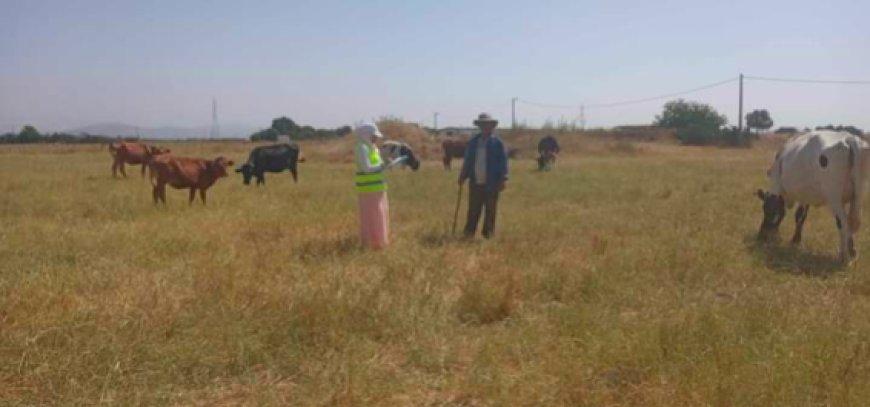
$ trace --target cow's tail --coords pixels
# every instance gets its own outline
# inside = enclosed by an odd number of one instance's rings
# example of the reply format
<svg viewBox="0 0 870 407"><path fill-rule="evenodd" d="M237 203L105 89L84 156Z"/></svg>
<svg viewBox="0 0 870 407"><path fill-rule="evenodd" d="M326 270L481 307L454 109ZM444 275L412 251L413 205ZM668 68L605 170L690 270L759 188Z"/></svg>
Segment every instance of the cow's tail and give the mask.
<svg viewBox="0 0 870 407"><path fill-rule="evenodd" d="M852 199L850 203L850 211L849 218L851 230L853 233L859 229L861 221L860 217L863 195L868 175L868 166L870 166L870 157L867 157L867 149L862 147L862 140L857 137L849 137L847 143L849 148L850 180L853 186L853 190Z"/></svg>

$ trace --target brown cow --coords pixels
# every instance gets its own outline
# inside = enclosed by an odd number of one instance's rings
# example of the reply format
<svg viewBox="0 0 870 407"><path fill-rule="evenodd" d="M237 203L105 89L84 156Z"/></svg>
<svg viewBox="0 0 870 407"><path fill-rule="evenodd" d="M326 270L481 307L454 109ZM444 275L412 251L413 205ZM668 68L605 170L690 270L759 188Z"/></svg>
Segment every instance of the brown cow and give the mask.
<svg viewBox="0 0 870 407"><path fill-rule="evenodd" d="M165 190L166 183L177 189L189 189L189 204L192 204L195 197L195 193L198 189L202 203L206 204L206 191L219 179L227 176L227 167L231 167L234 163L221 156L213 160L190 158L175 157L171 155L166 154L156 156L150 161L149 165L152 174L153 198L155 205L161 200L166 205Z"/></svg>
<svg viewBox="0 0 870 407"><path fill-rule="evenodd" d="M124 164L137 165L142 165L141 173L144 178L146 167L153 157L162 154L169 153L170 149L134 142L119 142L109 144L109 151L113 158L112 171L113 177L117 177L117 173L118 169L126 179L126 175Z"/></svg>
<svg viewBox="0 0 870 407"><path fill-rule="evenodd" d="M451 170L451 162L453 158L464 158L465 151L468 141L461 139L452 139L450 140L445 140L442 144L442 148L444 153L443 160L444 169Z"/></svg>

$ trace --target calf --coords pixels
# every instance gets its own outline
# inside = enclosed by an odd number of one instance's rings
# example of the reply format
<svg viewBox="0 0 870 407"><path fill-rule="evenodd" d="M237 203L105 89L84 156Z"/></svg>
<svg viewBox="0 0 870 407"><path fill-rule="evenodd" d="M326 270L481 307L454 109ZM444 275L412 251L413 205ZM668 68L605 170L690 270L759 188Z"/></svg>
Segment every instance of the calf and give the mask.
<svg viewBox="0 0 870 407"><path fill-rule="evenodd" d="M149 164L151 170L153 187L152 194L155 205L161 200L166 205L165 188L167 184L177 189L189 189L189 205L193 202L196 191L199 190L200 197L203 204L206 204L206 191L219 179L227 176L226 168L234 163L222 157L211 160L176 157L169 155L160 155L153 158Z"/></svg>
<svg viewBox="0 0 870 407"><path fill-rule="evenodd" d="M252 177L256 177L258 186L265 183L264 173L267 172L279 173L289 169L294 181L297 182L297 163L304 161L300 157L300 150L298 146L294 144L277 144L275 145L263 146L257 147L252 150L246 163L236 170L236 173L241 173L243 177L243 184L249 185Z"/></svg>
<svg viewBox="0 0 870 407"><path fill-rule="evenodd" d="M758 235L758 239L765 240L775 236L788 208L797 203L798 207L795 219L797 224L792 243L800 243L802 230L810 206L828 205L832 210L840 236L840 260L847 264L857 257L854 236L860 226L861 206L864 187L870 167L870 144L859 137L845 132L817 131L798 136L789 140L778 152L768 175L770 185L768 191L757 190L758 198L762 200L763 218ZM850 206L847 217L846 205Z"/></svg>
<svg viewBox="0 0 870 407"><path fill-rule="evenodd" d="M538 146L539 157L538 162L538 170L550 170L554 164L555 165L557 155L560 151L557 139L551 135L547 135L539 141Z"/></svg>
<svg viewBox="0 0 870 407"><path fill-rule="evenodd" d="M407 143L389 140L384 142L381 148L381 154L390 161L403 156L408 157L402 164L403 168L406 166L410 166L415 172L420 168L420 163L410 146Z"/></svg>
<svg viewBox="0 0 870 407"><path fill-rule="evenodd" d="M125 178L127 177L124 164L136 165L142 165L141 173L144 178L146 166L156 156L162 154L169 153L170 149L145 144L136 142L118 142L109 144L109 151L113 159L112 170L113 177L117 177L118 169Z"/></svg>
<svg viewBox="0 0 870 407"><path fill-rule="evenodd" d="M444 169L451 170L451 162L453 158L463 158L468 141L461 139L456 140L445 140L442 144L442 148L444 153L443 160Z"/></svg>

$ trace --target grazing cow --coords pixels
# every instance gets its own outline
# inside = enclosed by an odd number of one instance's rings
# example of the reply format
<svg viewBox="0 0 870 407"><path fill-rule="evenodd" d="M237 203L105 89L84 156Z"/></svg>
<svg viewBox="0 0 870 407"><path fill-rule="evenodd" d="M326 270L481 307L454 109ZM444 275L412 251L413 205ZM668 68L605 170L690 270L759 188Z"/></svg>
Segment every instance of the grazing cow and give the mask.
<svg viewBox="0 0 870 407"><path fill-rule="evenodd" d="M407 143L389 140L384 142L381 148L381 155L391 160L404 156L408 158L402 163L402 167L410 166L415 171L419 170L420 164L411 147Z"/></svg>
<svg viewBox="0 0 870 407"><path fill-rule="evenodd" d="M153 157L162 154L170 153L170 149L145 144L136 142L119 142L109 144L109 151L113 158L112 171L113 177L117 177L117 173L118 169L126 179L126 175L124 164L137 165L142 165L141 173L144 178L146 167Z"/></svg>
<svg viewBox="0 0 870 407"><path fill-rule="evenodd" d="M446 140L442 143L442 147L444 154L443 159L444 169L451 170L451 162L453 158L464 158L465 151L468 141L460 139L454 140Z"/></svg>
<svg viewBox="0 0 870 407"><path fill-rule="evenodd" d="M870 171L870 145L861 138L845 132L825 131L816 131L791 138L778 152L774 162L768 173L770 186L768 191L757 190L758 198L762 200L764 216L758 234L758 239L767 240L776 235L779 225L785 216L787 209L798 203L798 209L795 218L797 226L792 240L793 245L800 242L803 225L808 215L809 207L827 205L832 209L840 236L840 258L846 265L857 257L854 235L860 226L861 207L864 184ZM849 207L848 217L845 208L847 203Z"/></svg>
<svg viewBox="0 0 870 407"><path fill-rule="evenodd" d="M234 163L222 157L211 160L192 158L183 158L165 154L154 157L149 164L151 170L153 187L152 194L155 205L161 200L166 205L165 190L166 183L177 189L189 189L189 205L194 201L195 191L199 190L202 203L206 204L206 191L219 179L227 176L226 168Z"/></svg>
<svg viewBox="0 0 870 407"><path fill-rule="evenodd" d="M256 177L258 186L265 183L264 173L267 172L279 173L289 169L295 183L297 180L298 175L297 168L297 163L305 161L301 158L300 149L296 144L277 144L275 145L261 146L253 149L250 154L247 162L234 171L242 174L244 184L249 185L252 177Z"/></svg>
<svg viewBox="0 0 870 407"><path fill-rule="evenodd" d="M539 141L538 146L539 157L538 160L539 170L550 170L555 163L557 156L560 151L559 145L557 139L551 135L547 135Z"/></svg>

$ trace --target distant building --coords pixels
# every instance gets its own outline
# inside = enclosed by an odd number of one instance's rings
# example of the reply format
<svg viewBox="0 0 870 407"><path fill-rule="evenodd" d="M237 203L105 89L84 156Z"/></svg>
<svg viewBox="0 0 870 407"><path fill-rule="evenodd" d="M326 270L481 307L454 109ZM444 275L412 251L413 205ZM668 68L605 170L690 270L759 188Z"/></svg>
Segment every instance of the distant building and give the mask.
<svg viewBox="0 0 870 407"><path fill-rule="evenodd" d="M477 133L478 129L473 128L449 127L439 129L434 133L438 136L459 137L470 137Z"/></svg>

